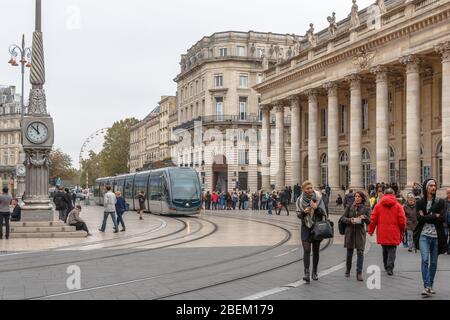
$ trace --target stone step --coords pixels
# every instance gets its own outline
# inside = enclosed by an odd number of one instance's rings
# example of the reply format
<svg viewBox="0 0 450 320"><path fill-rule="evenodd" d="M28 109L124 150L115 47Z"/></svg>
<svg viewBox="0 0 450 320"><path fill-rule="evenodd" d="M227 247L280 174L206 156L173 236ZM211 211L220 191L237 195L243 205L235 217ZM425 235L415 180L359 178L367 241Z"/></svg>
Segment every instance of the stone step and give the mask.
<svg viewBox="0 0 450 320"><path fill-rule="evenodd" d="M11 227L11 233L46 233L67 232L72 232L77 231L75 227L68 226L44 227L23 227L19 226L21 227Z"/></svg>
<svg viewBox="0 0 450 320"><path fill-rule="evenodd" d="M60 221L55 221L53 222L11 222L11 224L10 224L12 228L23 227L32 227L36 228L53 227L62 227L67 226L64 222Z"/></svg>
<svg viewBox="0 0 450 320"><path fill-rule="evenodd" d="M10 239L46 239L59 238L57 239L66 238L85 238L87 235L87 233L83 231L76 231L72 232L51 232L29 233L11 233L10 235Z"/></svg>

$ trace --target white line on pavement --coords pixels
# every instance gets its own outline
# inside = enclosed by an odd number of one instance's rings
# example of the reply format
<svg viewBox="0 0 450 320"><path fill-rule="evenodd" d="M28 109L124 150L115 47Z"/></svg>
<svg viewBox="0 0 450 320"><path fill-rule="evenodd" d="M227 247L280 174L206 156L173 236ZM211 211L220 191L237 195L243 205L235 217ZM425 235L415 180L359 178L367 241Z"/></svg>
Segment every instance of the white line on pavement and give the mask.
<svg viewBox="0 0 450 320"><path fill-rule="evenodd" d="M307 283L302 280L297 282L296 282L272 289L255 294L242 299L241 300L253 301L262 299L263 298L284 292L288 291L292 289L300 287ZM339 264L328 269L323 271L324 272L319 273L319 277L324 277L340 270L346 267L346 262ZM365 254L369 252L371 248L371 244L368 240L367 242Z"/></svg>

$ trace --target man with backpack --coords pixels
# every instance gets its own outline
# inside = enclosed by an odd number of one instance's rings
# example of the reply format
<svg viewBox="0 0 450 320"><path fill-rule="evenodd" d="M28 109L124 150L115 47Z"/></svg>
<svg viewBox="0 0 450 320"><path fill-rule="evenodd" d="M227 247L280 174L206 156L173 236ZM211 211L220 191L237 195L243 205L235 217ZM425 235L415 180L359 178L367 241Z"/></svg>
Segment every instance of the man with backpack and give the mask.
<svg viewBox="0 0 450 320"><path fill-rule="evenodd" d="M55 195L53 199L54 205L55 203L55 209L60 212L59 213L59 220L64 221L66 221L67 211L69 207L68 198L67 198L63 187L60 187Z"/></svg>

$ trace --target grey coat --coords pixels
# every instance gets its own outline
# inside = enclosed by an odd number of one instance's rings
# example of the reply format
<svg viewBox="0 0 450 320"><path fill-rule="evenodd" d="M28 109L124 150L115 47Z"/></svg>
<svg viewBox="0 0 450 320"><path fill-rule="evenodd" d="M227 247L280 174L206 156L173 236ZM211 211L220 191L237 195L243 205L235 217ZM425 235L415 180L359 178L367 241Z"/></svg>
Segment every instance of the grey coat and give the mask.
<svg viewBox="0 0 450 320"><path fill-rule="evenodd" d="M365 206L357 210L352 206L345 208L344 216L342 221L347 224L344 243L346 249L350 249L365 250L366 242L366 226L370 224L370 209ZM354 225L350 222L352 218L357 218L364 215L369 219L364 220L362 225Z"/></svg>

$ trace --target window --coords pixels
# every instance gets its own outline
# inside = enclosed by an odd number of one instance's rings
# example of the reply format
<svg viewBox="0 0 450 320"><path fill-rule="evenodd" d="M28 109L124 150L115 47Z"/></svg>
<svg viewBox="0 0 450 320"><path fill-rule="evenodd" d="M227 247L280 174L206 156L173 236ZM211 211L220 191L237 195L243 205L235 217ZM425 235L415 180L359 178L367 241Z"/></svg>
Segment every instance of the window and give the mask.
<svg viewBox="0 0 450 320"><path fill-rule="evenodd" d="M369 108L368 101L367 99L363 99L362 102L363 110L362 114L363 118L362 125L363 126L362 129L364 130L368 130L369 128Z"/></svg>
<svg viewBox="0 0 450 320"><path fill-rule="evenodd" d="M248 88L248 75L242 74L241 73L239 80L239 84L240 88Z"/></svg>
<svg viewBox="0 0 450 320"><path fill-rule="evenodd" d="M326 186L324 185L328 185L328 158L326 154L323 154L321 157L321 185Z"/></svg>
<svg viewBox="0 0 450 320"><path fill-rule="evenodd" d="M264 49L262 48L257 48L256 50L256 54L257 58L262 58L264 53Z"/></svg>
<svg viewBox="0 0 450 320"><path fill-rule="evenodd" d="M370 155L367 149L364 148L362 151L363 175L363 179L364 189L365 187L366 191L371 183L370 174L371 170Z"/></svg>
<svg viewBox="0 0 450 320"><path fill-rule="evenodd" d="M321 109L321 136L323 137L327 137L328 121L328 116L327 109Z"/></svg>
<svg viewBox="0 0 450 320"><path fill-rule="evenodd" d="M241 57L245 57L246 56L246 52L244 51L246 51L244 46L237 46L236 50L237 56Z"/></svg>
<svg viewBox="0 0 450 320"><path fill-rule="evenodd" d="M239 104L240 110L239 117L240 121L245 121L247 117L247 98L245 97L240 97L239 100Z"/></svg>
<svg viewBox="0 0 450 320"><path fill-rule="evenodd" d="M347 132L347 110L346 106L342 105L341 104L340 111L340 134L346 134Z"/></svg>
<svg viewBox="0 0 450 320"><path fill-rule="evenodd" d="M257 84L259 84L263 82L264 80L264 78L263 73L258 73L257 78Z"/></svg>
<svg viewBox="0 0 450 320"><path fill-rule="evenodd" d="M215 75L215 86L216 88L220 88L223 87L223 75Z"/></svg>
<svg viewBox="0 0 450 320"><path fill-rule="evenodd" d="M216 97L216 117L217 121L223 121L224 119L224 108L223 97Z"/></svg>
<svg viewBox="0 0 450 320"><path fill-rule="evenodd" d="M249 163L249 154L248 150L240 150L239 149L238 156L239 165L248 165Z"/></svg>
<svg viewBox="0 0 450 320"><path fill-rule="evenodd" d="M263 120L263 112L260 108L258 111L258 118L261 123Z"/></svg>
<svg viewBox="0 0 450 320"><path fill-rule="evenodd" d="M224 57L228 56L228 49L226 48L220 48L219 51L219 55L220 57Z"/></svg>
<svg viewBox="0 0 450 320"><path fill-rule="evenodd" d="M395 158L395 152L393 148L391 147L389 147L389 163L390 177L391 183L397 183L397 174Z"/></svg>

